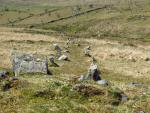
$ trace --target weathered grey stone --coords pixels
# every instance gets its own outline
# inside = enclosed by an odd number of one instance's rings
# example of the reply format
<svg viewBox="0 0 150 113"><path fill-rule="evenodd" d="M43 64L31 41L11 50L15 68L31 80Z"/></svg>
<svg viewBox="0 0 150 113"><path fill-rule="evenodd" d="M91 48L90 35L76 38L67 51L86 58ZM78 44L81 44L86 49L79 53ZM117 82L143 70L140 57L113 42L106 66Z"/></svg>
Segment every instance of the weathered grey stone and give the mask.
<svg viewBox="0 0 150 113"><path fill-rule="evenodd" d="M4 71L0 70L0 78L6 78L9 73L6 71Z"/></svg>
<svg viewBox="0 0 150 113"><path fill-rule="evenodd" d="M55 64L55 60L54 56L50 56L49 60L50 60L52 66L56 67L60 67L59 66L56 62Z"/></svg>
<svg viewBox="0 0 150 113"><path fill-rule="evenodd" d="M61 61L62 60L66 60L64 61L68 60L68 56L64 55L61 56L57 59L60 60Z"/></svg>
<svg viewBox="0 0 150 113"><path fill-rule="evenodd" d="M88 57L92 56L90 54L90 50L91 52L90 46L86 46L88 47L84 48L84 55L86 56L90 56Z"/></svg>
<svg viewBox="0 0 150 113"><path fill-rule="evenodd" d="M104 80L101 80L97 81L97 84L104 86L108 86L109 85L108 81Z"/></svg>
<svg viewBox="0 0 150 113"><path fill-rule="evenodd" d="M68 38L67 43L68 44L66 45L71 44L75 43L75 38L71 37L69 38Z"/></svg>
<svg viewBox="0 0 150 113"><path fill-rule="evenodd" d="M127 102L128 100L128 96L124 94L121 94L121 102Z"/></svg>
<svg viewBox="0 0 150 113"><path fill-rule="evenodd" d="M91 80L97 81L101 80L100 73L100 72L97 65L95 64L91 64L91 65L88 71L87 78L89 79L93 79Z"/></svg>
<svg viewBox="0 0 150 113"><path fill-rule="evenodd" d="M54 48L55 49L57 53L56 52L57 57L60 57L62 54L62 50L59 46L58 44L53 44Z"/></svg>
<svg viewBox="0 0 150 113"><path fill-rule="evenodd" d="M81 81L86 80L85 76L83 75L82 74L78 80Z"/></svg>
<svg viewBox="0 0 150 113"><path fill-rule="evenodd" d="M46 73L47 75L48 71L48 62L46 57L44 60L42 60L32 57L34 56L30 54L18 53L12 53L11 59L12 63L13 72L15 73L15 76L19 75L19 73L35 73L37 72L42 73Z"/></svg>
<svg viewBox="0 0 150 113"><path fill-rule="evenodd" d="M128 86L133 87L140 87L144 85L142 83L138 83L132 82L128 84Z"/></svg>

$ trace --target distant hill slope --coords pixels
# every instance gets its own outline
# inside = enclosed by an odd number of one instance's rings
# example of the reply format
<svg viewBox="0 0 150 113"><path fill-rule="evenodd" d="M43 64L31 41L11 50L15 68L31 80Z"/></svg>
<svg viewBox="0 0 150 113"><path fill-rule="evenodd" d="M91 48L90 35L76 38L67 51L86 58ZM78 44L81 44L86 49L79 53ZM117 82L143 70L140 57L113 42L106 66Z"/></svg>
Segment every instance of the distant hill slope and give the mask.
<svg viewBox="0 0 150 113"><path fill-rule="evenodd" d="M83 4L94 3L98 3L103 1L101 0L7 0L3 1L5 0L0 0L0 4L6 5L11 3L12 5L12 3L15 4L19 4L24 5L29 4L33 4L48 5L72 5L77 4L75 5L79 4Z"/></svg>
<svg viewBox="0 0 150 113"><path fill-rule="evenodd" d="M137 2L141 3L146 1L144 0L136 0L132 1L128 0L0 0L0 5L15 4L26 5L30 5L28 4L33 5L33 4L40 5L60 5L58 6L63 5L74 5L89 4L109 4L120 3L129 2L129 4L132 4L133 2Z"/></svg>

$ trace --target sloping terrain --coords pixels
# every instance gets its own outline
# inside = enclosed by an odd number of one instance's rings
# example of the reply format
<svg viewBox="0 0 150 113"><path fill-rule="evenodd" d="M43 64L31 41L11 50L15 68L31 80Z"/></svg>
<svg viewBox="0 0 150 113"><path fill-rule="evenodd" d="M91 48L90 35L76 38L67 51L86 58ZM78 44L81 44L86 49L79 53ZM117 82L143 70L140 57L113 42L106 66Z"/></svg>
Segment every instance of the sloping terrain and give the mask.
<svg viewBox="0 0 150 113"><path fill-rule="evenodd" d="M149 74L149 65L150 61L146 61L146 58L149 57L150 51L150 46L141 45L137 44L136 47L129 45L125 45L120 43L116 41L89 39L84 40L82 39L78 39L76 43L80 43L82 47L78 47L74 44L70 45L68 54L70 61L56 61L61 67L52 67L49 64L49 68L53 75L49 76L38 74L24 74L17 77L20 80L12 84L11 87L4 91L5 85L10 82L11 78L8 80L2 80L1 89L0 93L1 99L0 104L1 108L1 112L7 113L10 112L19 112L23 113L32 112L44 113L45 112L49 113L54 112L79 112L83 113L86 112L90 112L99 113L100 110L103 113L117 113L121 112L134 113L135 111L142 110L148 112L150 107L149 102L149 85L150 81ZM2 28L0 33L1 37L1 52L0 59L5 59L0 62L0 67L7 69L11 71L10 53L14 49L16 50L34 54L38 54L48 56L55 53L52 47L53 43L58 43L62 48L65 43L67 37L62 37L61 35L53 36L49 36L37 34L23 33L24 29L14 29ZM91 63L91 58L85 57L84 54L84 48L90 44L92 49L92 54L96 59L101 70L102 74L102 78L108 80L111 84L112 89L108 87L102 87L91 81L83 82L82 84L93 86L99 88L102 92L106 92L102 95L87 97L73 90L72 89L75 84L80 84L77 79L83 74L87 72L87 70ZM128 101L118 106L112 104L117 102L117 98L112 99L104 94L110 91L115 93L117 91L116 88L122 91L129 97ZM133 82L138 83L144 85L138 86L130 86L129 84ZM94 92L94 89L87 93Z"/></svg>
<svg viewBox="0 0 150 113"><path fill-rule="evenodd" d="M0 0L0 70L6 70L10 73L8 77L0 79L0 112L5 113L142 113L139 111L144 111L144 113L150 113L150 0L4 0ZM53 67L50 61L48 63L48 67L52 75L40 74L41 73L20 74L20 76L14 77L12 70L12 65L10 60L12 51L18 51L35 55L43 56L48 58L56 53L52 44L57 44L65 51L68 38L76 39L74 43L69 44L68 50L69 52L62 52L69 57L69 61L63 61L55 60L59 67ZM96 62L101 72L101 77L109 82L109 85L105 87L96 83L95 81L79 81L80 76L87 74L89 68L93 60ZM89 57L84 55L85 49L89 45L91 49L90 54L95 58Z"/></svg>

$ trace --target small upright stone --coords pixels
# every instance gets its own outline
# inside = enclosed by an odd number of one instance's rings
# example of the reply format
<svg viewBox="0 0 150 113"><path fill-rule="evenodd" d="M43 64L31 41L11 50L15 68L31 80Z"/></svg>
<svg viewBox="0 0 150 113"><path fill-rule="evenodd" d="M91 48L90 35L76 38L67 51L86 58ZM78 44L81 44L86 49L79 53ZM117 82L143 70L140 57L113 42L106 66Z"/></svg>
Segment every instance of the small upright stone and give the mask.
<svg viewBox="0 0 150 113"><path fill-rule="evenodd" d="M55 64L55 60L54 56L50 56L49 60L50 60L52 66L56 67L60 67L59 66L56 62Z"/></svg>
<svg viewBox="0 0 150 113"><path fill-rule="evenodd" d="M89 79L93 79L91 80L97 81L101 80L100 73L100 72L97 65L95 64L91 64L91 65L88 71L87 78Z"/></svg>
<svg viewBox="0 0 150 113"><path fill-rule="evenodd" d="M9 73L6 71L4 71L0 70L0 78L6 78L7 77Z"/></svg>
<svg viewBox="0 0 150 113"><path fill-rule="evenodd" d="M54 48L55 49L57 53L57 57L60 57L62 54L62 49L57 45L59 44L53 44Z"/></svg>
<svg viewBox="0 0 150 113"><path fill-rule="evenodd" d="M84 48L84 55L87 56L91 57L90 53L91 49L90 46L86 46L88 47Z"/></svg>

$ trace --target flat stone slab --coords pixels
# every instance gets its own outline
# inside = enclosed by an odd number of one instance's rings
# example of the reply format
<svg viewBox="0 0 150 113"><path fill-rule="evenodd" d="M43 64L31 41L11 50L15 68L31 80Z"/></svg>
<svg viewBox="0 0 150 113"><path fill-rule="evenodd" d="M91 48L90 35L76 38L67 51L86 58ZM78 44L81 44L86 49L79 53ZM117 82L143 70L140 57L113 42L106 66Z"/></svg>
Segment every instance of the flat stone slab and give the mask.
<svg viewBox="0 0 150 113"><path fill-rule="evenodd" d="M97 84L104 86L108 86L109 84L109 82L105 80L100 80L96 82L98 83Z"/></svg>
<svg viewBox="0 0 150 113"><path fill-rule="evenodd" d="M19 53L12 53L11 57L13 72L14 72L16 76L20 74L18 73L43 73L47 74L48 70L48 63L47 58L41 60L41 59L35 57L31 54Z"/></svg>

